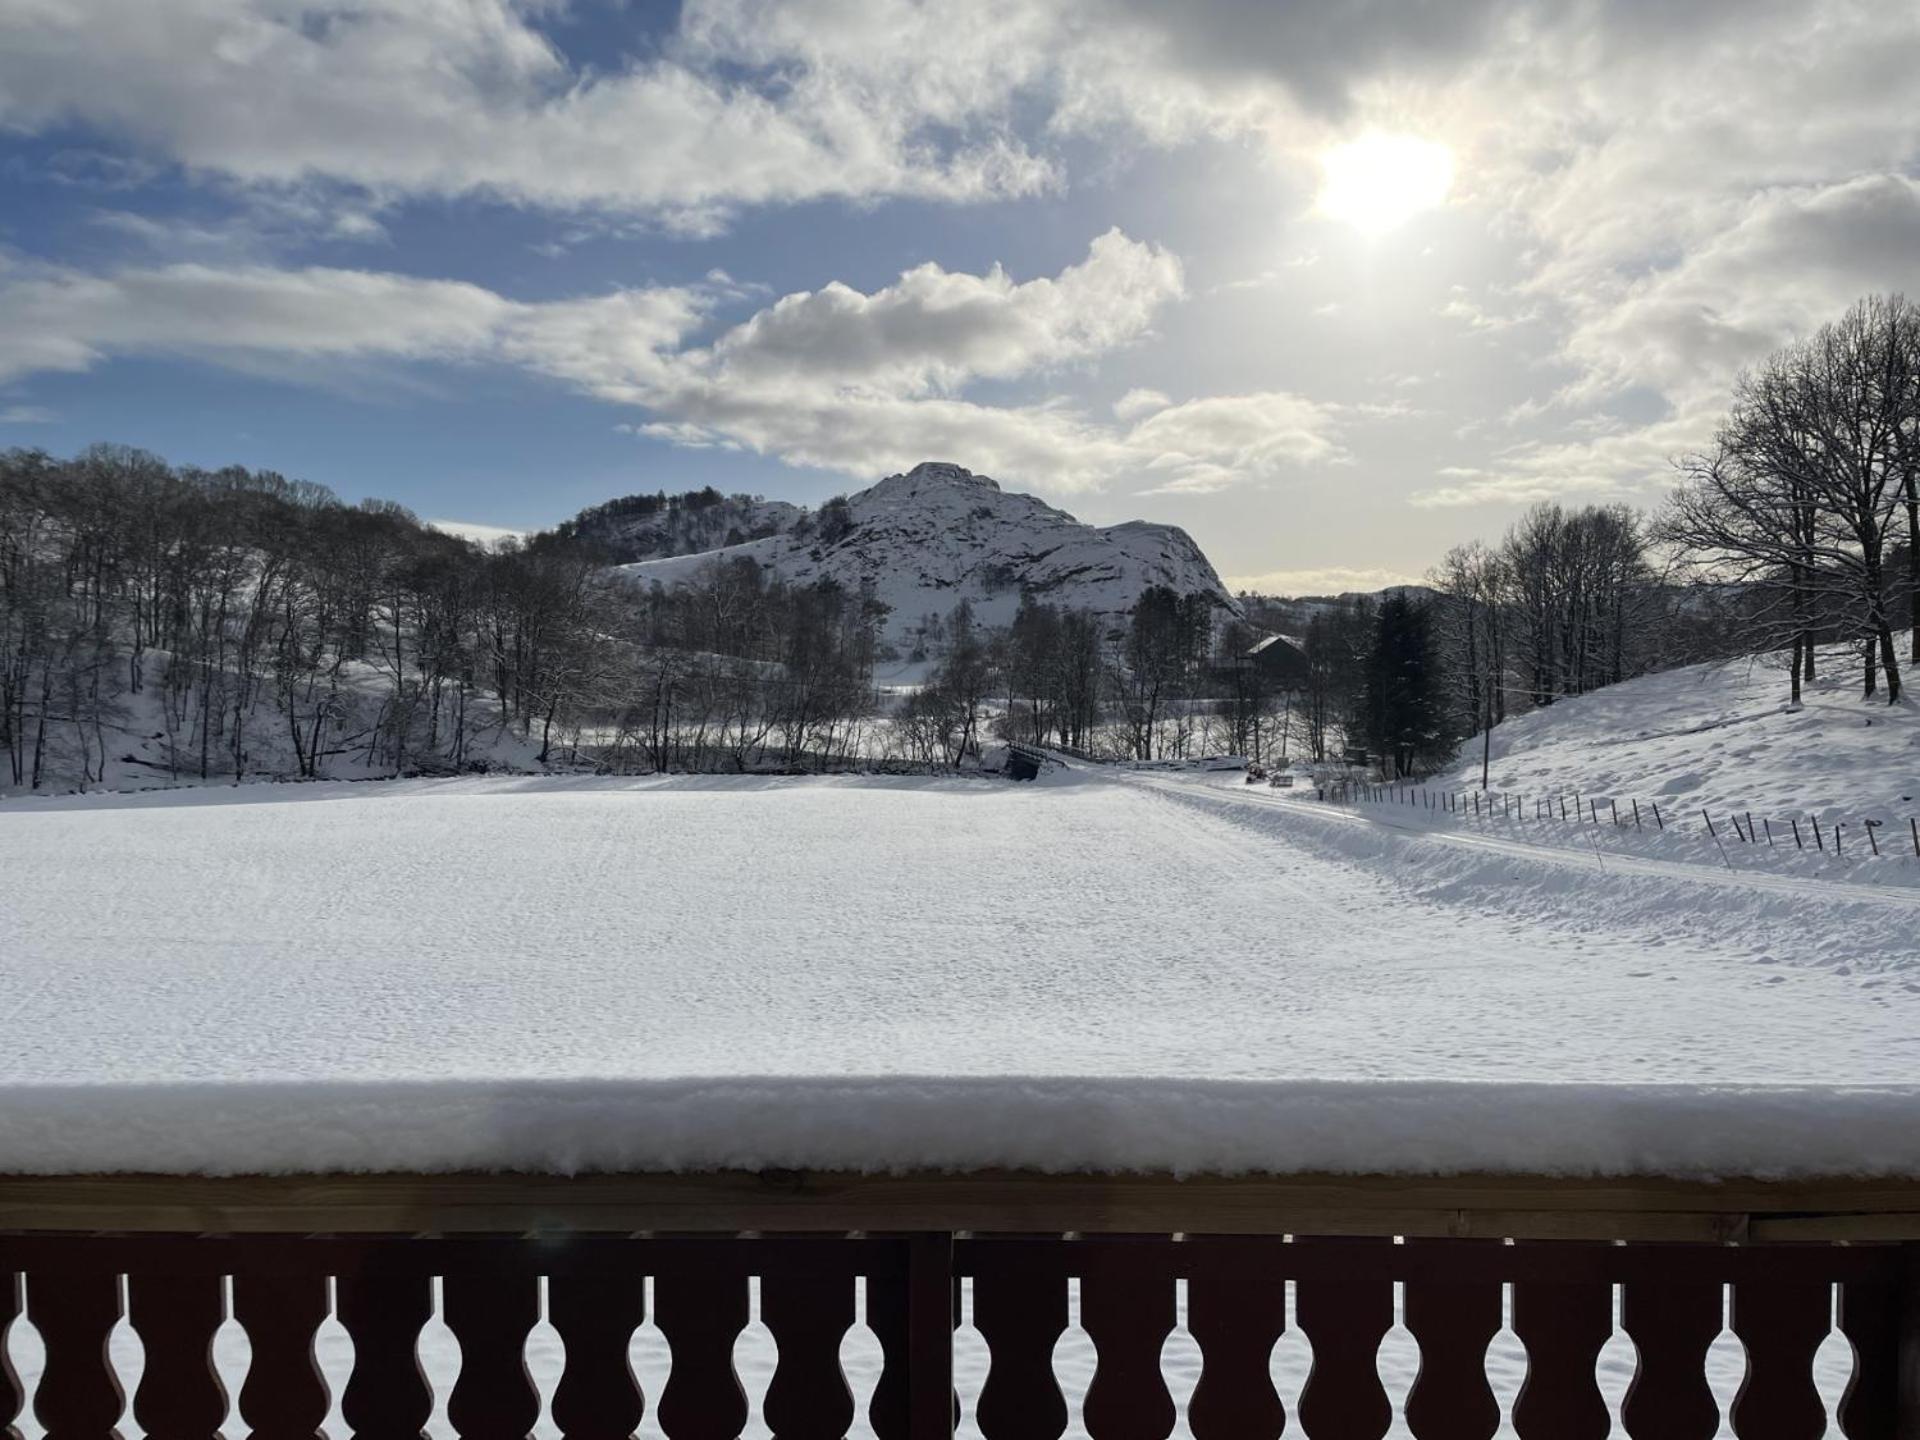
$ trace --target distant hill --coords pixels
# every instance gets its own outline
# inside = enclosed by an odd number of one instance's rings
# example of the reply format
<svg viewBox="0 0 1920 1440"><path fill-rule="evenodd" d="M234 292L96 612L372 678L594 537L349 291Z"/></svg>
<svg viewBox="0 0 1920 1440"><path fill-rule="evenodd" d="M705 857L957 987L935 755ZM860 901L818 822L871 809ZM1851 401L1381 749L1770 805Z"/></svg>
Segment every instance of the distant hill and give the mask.
<svg viewBox="0 0 1920 1440"><path fill-rule="evenodd" d="M1386 587L1372 592L1349 591L1334 595L1309 595L1286 597L1252 594L1241 596L1248 621L1263 629L1296 636L1304 634L1311 620L1317 615L1350 610L1363 601L1374 605L1397 593L1405 593L1417 600L1432 600L1438 593L1421 583Z"/></svg>
<svg viewBox="0 0 1920 1440"><path fill-rule="evenodd" d="M622 564L694 554L772 536L788 528L807 514L803 507L744 494L724 495L710 487L680 494L639 494L615 499L583 511L554 529L557 537L585 542L605 552L614 563Z"/></svg>
<svg viewBox="0 0 1920 1440"><path fill-rule="evenodd" d="M828 578L852 590L870 589L890 610L886 631L897 643L929 615L943 617L964 597L984 624L1004 624L1012 619L1023 591L1051 604L1117 617L1129 611L1141 593L1154 586L1207 594L1222 613L1239 615L1239 606L1196 543L1177 526L1136 521L1102 528L1088 525L1032 496L1003 491L993 480L952 464L927 463L783 524L764 537L695 553L628 564L625 572L638 581L672 582L719 558L746 558L793 584Z"/></svg>

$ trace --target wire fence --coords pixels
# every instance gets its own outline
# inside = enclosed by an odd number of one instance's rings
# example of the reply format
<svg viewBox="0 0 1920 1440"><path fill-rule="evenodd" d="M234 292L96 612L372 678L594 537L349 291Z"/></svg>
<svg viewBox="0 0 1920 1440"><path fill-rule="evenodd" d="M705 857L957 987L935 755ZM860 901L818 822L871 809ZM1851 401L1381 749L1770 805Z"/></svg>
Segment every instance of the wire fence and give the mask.
<svg viewBox="0 0 1920 1440"><path fill-rule="evenodd" d="M1332 803L1400 806L1451 819L1598 832L1629 836L1690 838L1714 848L1726 859L1728 845L1849 860L1897 858L1920 863L1920 817L1859 817L1841 820L1809 813L1802 816L1755 815L1751 809L1684 809L1634 797L1585 795L1572 791L1544 795L1463 788L1440 788L1414 783L1375 783L1357 780L1330 782L1317 787L1317 799Z"/></svg>

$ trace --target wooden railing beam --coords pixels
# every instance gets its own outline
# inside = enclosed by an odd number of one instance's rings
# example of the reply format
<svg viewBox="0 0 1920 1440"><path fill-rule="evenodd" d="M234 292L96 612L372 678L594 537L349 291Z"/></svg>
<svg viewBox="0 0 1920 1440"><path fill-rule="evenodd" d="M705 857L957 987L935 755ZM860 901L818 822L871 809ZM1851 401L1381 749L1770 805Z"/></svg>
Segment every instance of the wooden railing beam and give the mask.
<svg viewBox="0 0 1920 1440"><path fill-rule="evenodd" d="M684 1231L1153 1232L1688 1241L1697 1243L1920 1239L1920 1180L1700 1181L1488 1175L1430 1177L1305 1175L1177 1178L1164 1174L1091 1175L1018 1172L876 1175L823 1172L717 1173L561 1176L503 1174L197 1177L193 1176L0 1176L0 1231L161 1231L175 1233L616 1233Z"/></svg>

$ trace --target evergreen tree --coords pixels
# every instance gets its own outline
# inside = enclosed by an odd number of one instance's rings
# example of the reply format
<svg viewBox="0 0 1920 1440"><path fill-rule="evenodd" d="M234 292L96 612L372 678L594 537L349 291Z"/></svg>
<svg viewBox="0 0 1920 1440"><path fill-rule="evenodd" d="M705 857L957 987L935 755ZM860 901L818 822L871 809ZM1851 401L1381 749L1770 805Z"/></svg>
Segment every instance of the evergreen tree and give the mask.
<svg viewBox="0 0 1920 1440"><path fill-rule="evenodd" d="M1382 602L1376 615L1372 645L1364 671L1363 715L1369 749L1381 757L1383 767L1396 776L1411 773L1422 763L1443 758L1451 740L1429 606L1411 599L1405 591L1395 591Z"/></svg>

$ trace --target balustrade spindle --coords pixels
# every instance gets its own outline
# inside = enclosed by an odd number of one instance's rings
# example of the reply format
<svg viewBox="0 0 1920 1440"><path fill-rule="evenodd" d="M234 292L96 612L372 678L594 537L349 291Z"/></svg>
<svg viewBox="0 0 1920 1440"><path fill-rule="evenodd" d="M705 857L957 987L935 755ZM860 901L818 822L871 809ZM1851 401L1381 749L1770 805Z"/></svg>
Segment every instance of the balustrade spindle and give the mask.
<svg viewBox="0 0 1920 1440"><path fill-rule="evenodd" d="M213 1336L227 1316L224 1289L220 1275L129 1274L129 1320L144 1346L146 1361L133 1403L134 1418L148 1435L173 1440L216 1440L229 1410L228 1396L213 1362Z"/></svg>
<svg viewBox="0 0 1920 1440"><path fill-rule="evenodd" d="M1296 1282L1296 1320L1312 1345L1313 1361L1297 1410L1306 1434L1349 1440L1382 1440L1392 1422L1392 1406L1377 1373L1376 1352L1394 1320L1392 1280L1382 1277L1312 1277ZM1354 1252L1391 1246L1392 1240L1368 1238L1336 1241L1320 1239L1313 1242L1317 1247L1350 1246Z"/></svg>
<svg viewBox="0 0 1920 1440"><path fill-rule="evenodd" d="M19 1440L19 1431L13 1423L20 1414L24 1401L24 1390L11 1360L8 1345L8 1332L24 1310L23 1277L17 1272L0 1270L0 1440Z"/></svg>
<svg viewBox="0 0 1920 1440"><path fill-rule="evenodd" d="M1415 1274L1404 1283L1404 1322L1420 1346L1420 1364L1406 1405L1407 1424L1417 1440L1491 1440L1500 1424L1500 1406L1486 1378L1486 1352L1502 1321L1502 1284L1496 1279L1465 1280L1432 1278ZM1438 1252L1436 1245L1456 1254L1471 1245L1493 1261L1501 1244L1497 1241L1452 1240L1438 1242L1408 1239L1403 1249L1410 1260Z"/></svg>
<svg viewBox="0 0 1920 1440"><path fill-rule="evenodd" d="M1270 1357L1286 1325L1284 1280L1260 1267L1239 1264L1223 1254L1221 1261L1194 1267L1188 1283L1188 1329L1202 1349L1202 1372L1189 1405L1188 1420L1195 1440L1277 1440L1285 1428L1285 1409L1271 1379ZM1202 1238L1188 1242L1198 1249L1208 1243Z"/></svg>
<svg viewBox="0 0 1920 1440"><path fill-rule="evenodd" d="M1637 1366L1622 1407L1622 1421L1631 1440L1712 1440L1719 1427L1719 1409L1705 1375L1705 1355L1722 1328L1724 1287L1719 1283L1630 1281L1623 1285L1622 1327L1637 1348Z"/></svg>
<svg viewBox="0 0 1920 1440"><path fill-rule="evenodd" d="M774 1440L842 1440L854 1418L854 1400L840 1361L840 1347L856 1315L852 1275L768 1274L761 1279L761 1316L778 1344L778 1361L764 1402L765 1417Z"/></svg>
<svg viewBox="0 0 1920 1440"><path fill-rule="evenodd" d="M1065 1430L1069 1411L1052 1369L1052 1353L1068 1323L1068 1292L1066 1276L1036 1244L1030 1257L1019 1252L1027 1242L1011 1242L992 1251L994 1264L983 1263L973 1282L973 1323L990 1348L990 1364L978 1404L977 1421L986 1440L1058 1440Z"/></svg>
<svg viewBox="0 0 1920 1440"><path fill-rule="evenodd" d="M1872 1280L1851 1280L1841 1283L1838 1304L1839 1328L1854 1352L1854 1368L1838 1408L1838 1417L1848 1440L1898 1440L1904 1308L1900 1287L1894 1275ZM1920 1286L1909 1283L1908 1293L1920 1293Z"/></svg>
<svg viewBox="0 0 1920 1440"><path fill-rule="evenodd" d="M739 1335L749 1321L749 1287L746 1273L718 1265L710 1275L673 1272L656 1275L654 1283L655 1321L671 1347L671 1369L656 1412L669 1440L737 1440L748 1416L748 1402L734 1366L733 1351Z"/></svg>
<svg viewBox="0 0 1920 1440"><path fill-rule="evenodd" d="M616 1270L556 1274L548 1280L549 1317L564 1343L565 1364L552 1404L553 1419L566 1440L630 1440L644 1416L645 1398L633 1374L629 1354L632 1336L645 1319L645 1289L642 1275Z"/></svg>
<svg viewBox="0 0 1920 1440"><path fill-rule="evenodd" d="M1613 1333L1613 1285L1607 1282L1515 1281L1512 1298L1512 1327L1528 1353L1526 1371L1514 1408L1514 1427L1523 1440L1605 1440L1612 1428L1608 1408L1596 1378L1597 1357Z"/></svg>
<svg viewBox="0 0 1920 1440"><path fill-rule="evenodd" d="M124 1394L108 1357L109 1337L122 1312L119 1276L112 1274L76 1273L38 1274L30 1270L27 1279L27 1315L41 1335L45 1357L32 1412L45 1430L47 1440L118 1440L117 1424L124 1407Z"/></svg>
<svg viewBox="0 0 1920 1440"><path fill-rule="evenodd" d="M239 1414L251 1432L248 1440L322 1440L331 1393L314 1356L315 1337L329 1310L326 1276L259 1276L242 1274L233 1279L233 1310L249 1341L252 1357L239 1396Z"/></svg>
<svg viewBox="0 0 1920 1440"><path fill-rule="evenodd" d="M1162 1350L1177 1320L1175 1279L1172 1273L1153 1263L1154 1253L1130 1254L1122 1243L1088 1262L1081 1280L1081 1325L1095 1342L1096 1366L1084 1405L1084 1421L1091 1440L1166 1440L1178 1416L1161 1367Z"/></svg>
<svg viewBox="0 0 1920 1440"><path fill-rule="evenodd" d="M1833 1299L1830 1282L1741 1281L1731 1285L1731 1327L1746 1349L1746 1373L1730 1410L1734 1428L1741 1440L1819 1440L1826 1432L1826 1410L1811 1373L1814 1354L1830 1331Z"/></svg>
<svg viewBox="0 0 1920 1440"><path fill-rule="evenodd" d="M462 1440L524 1440L539 1419L540 1399L524 1361L527 1336L539 1319L538 1280L508 1264L492 1274L485 1270L448 1274L442 1281L445 1322L460 1344L461 1365L448 1402L448 1419ZM503 1247L502 1258L511 1260Z"/></svg>
<svg viewBox="0 0 1920 1440"><path fill-rule="evenodd" d="M341 1275L336 1280L337 1316L353 1342L355 1361L342 1397L342 1415L356 1440L422 1440L433 1409L433 1393L417 1358L418 1336L432 1313L431 1282L429 1276L379 1268L378 1263L361 1273Z"/></svg>

